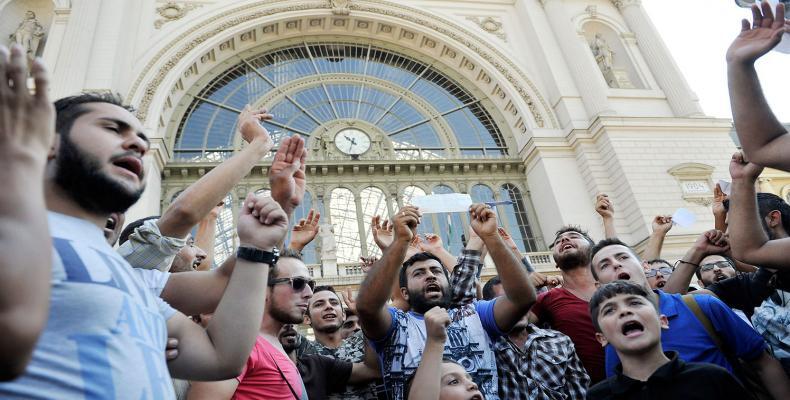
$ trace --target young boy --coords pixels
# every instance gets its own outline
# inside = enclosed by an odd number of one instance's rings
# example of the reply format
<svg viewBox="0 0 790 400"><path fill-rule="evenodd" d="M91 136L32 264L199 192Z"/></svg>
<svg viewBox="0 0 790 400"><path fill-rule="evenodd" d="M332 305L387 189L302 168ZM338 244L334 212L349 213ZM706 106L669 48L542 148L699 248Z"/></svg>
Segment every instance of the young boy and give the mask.
<svg viewBox="0 0 790 400"><path fill-rule="evenodd" d="M649 393L652 399L747 399L752 397L726 369L715 365L704 363L686 363L679 359L676 352L663 352L661 344L661 329L668 329L667 317L659 314L657 305L651 301L646 290L640 286L630 282L620 280L601 286L590 300L590 311L597 341L603 346L610 344L616 351L622 363L616 367L616 374L595 385L588 391L587 399L642 399Z"/></svg>

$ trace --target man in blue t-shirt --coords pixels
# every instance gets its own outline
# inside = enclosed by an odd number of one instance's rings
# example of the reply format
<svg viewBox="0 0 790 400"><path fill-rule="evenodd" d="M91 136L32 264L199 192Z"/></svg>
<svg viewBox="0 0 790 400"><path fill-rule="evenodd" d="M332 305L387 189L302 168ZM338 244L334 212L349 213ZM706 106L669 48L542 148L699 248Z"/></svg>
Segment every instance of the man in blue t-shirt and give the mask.
<svg viewBox="0 0 790 400"><path fill-rule="evenodd" d="M756 332L721 301L711 295L699 295L694 298L725 346L737 357L747 362L759 375L765 388L776 398L790 398L790 382L776 359L766 352L764 340ZM651 299L659 304L660 314L666 315L669 327L661 333L661 343L664 350L678 352L680 359L689 362L706 362L716 364L733 372L733 367L715 343L694 313L684 303L681 295L664 293L660 290L653 290ZM633 250L618 239L607 239L600 242L591 249L591 267L593 275L602 285L617 280L629 281L650 290L642 263ZM606 362L607 376L612 376L619 359L613 348L606 346Z"/></svg>
<svg viewBox="0 0 790 400"><path fill-rule="evenodd" d="M450 307L450 292L448 274L441 261L428 253L419 253L403 262L408 245L414 236L421 215L416 207L404 206L393 219L395 238L368 274L361 286L357 301L357 308L363 332L372 341L379 356L385 385L392 391L392 398L399 400L406 397L405 384L419 366L425 345L426 331L423 314L435 306ZM536 294L520 261L507 246L498 233L496 215L486 204L476 204L470 207L470 217L472 229L487 248L502 279L505 295L490 301L477 301L470 304L448 309L451 321L447 329L448 338L444 350L445 356L457 362L465 368L488 400L498 399L496 363L492 348L493 340L509 331L527 312L536 299ZM392 285L398 275L401 292L409 305L411 311L405 312L386 305Z"/></svg>
<svg viewBox="0 0 790 400"><path fill-rule="evenodd" d="M205 330L161 300L151 288L162 288L167 275L133 269L104 239L103 229L110 213L124 211L138 200L145 187L145 173L142 158L150 147L141 123L115 95L87 93L58 100L55 104L57 137L46 166L45 188L49 227L54 249L50 284L49 317L25 373L15 380L0 384L0 398L50 399L55 398L170 399L175 397L169 377L203 380L215 380L235 376L244 364L255 340L265 304L267 260L253 255L271 250L287 233L287 217L279 205L268 198L248 196L240 213L238 231L241 246L258 250L240 255L211 324ZM180 345L178 357L166 363L164 354L167 337L177 338ZM10 116L29 118L40 111L42 116L51 115L51 105L42 102L23 113ZM0 96L0 106L20 98ZM221 329L232 324L235 329Z"/></svg>

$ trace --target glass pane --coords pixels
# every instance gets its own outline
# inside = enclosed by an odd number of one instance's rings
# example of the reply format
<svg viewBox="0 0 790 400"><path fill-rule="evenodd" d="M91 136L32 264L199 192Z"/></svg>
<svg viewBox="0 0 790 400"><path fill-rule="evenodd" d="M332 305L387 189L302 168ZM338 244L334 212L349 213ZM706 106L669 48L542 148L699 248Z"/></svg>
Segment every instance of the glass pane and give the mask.
<svg viewBox="0 0 790 400"><path fill-rule="evenodd" d="M365 234L368 256L381 257L381 252L373 238L371 227L372 218L378 214L383 219L389 219L390 217L387 205L387 198L383 191L375 187L369 187L362 190L360 194L361 200L363 222L365 227Z"/></svg>
<svg viewBox="0 0 790 400"><path fill-rule="evenodd" d="M344 263L357 262L361 254L359 227L357 221L357 212L353 194L350 190L343 188L336 188L331 192L329 205L331 218L336 242L337 259L338 263Z"/></svg>
<svg viewBox="0 0 790 400"><path fill-rule="evenodd" d="M416 197L425 196L426 192L422 188L415 186L407 186L404 190L402 197L402 203L405 205L409 205L412 198ZM420 225L418 226L417 231L420 234L432 233L436 231L431 218L423 217Z"/></svg>
<svg viewBox="0 0 790 400"><path fill-rule="evenodd" d="M463 242L462 238L463 230L463 223L461 217L461 213L435 213L435 218L438 229L435 233L441 237L445 248L453 255L460 255L463 248ZM443 185L438 185L433 190L433 194L444 194L455 193L450 187Z"/></svg>
<svg viewBox="0 0 790 400"><path fill-rule="evenodd" d="M217 219L216 225L214 247L214 264L211 268L221 265L226 259L232 255L235 248L236 229L233 216L233 209L235 205L232 197L229 193L224 200L224 206Z"/></svg>
<svg viewBox="0 0 790 400"><path fill-rule="evenodd" d="M495 202L493 191L487 186L482 184L478 184L473 186L470 192L470 195L474 203L478 203Z"/></svg>
<svg viewBox="0 0 790 400"><path fill-rule="evenodd" d="M508 231L513 238L520 251L534 252L539 250L537 242L533 234L531 226L528 219L524 202L519 189L513 185L509 184L504 184L500 190L500 195L502 200L512 202L508 205L503 205L498 208L504 211L504 215L500 215L500 219L505 220Z"/></svg>

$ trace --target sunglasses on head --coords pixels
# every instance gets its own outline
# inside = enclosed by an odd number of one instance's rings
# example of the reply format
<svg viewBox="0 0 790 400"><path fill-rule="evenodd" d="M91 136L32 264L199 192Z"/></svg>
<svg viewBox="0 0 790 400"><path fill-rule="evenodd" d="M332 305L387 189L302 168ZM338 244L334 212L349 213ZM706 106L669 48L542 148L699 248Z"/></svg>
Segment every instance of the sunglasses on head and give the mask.
<svg viewBox="0 0 790 400"><path fill-rule="evenodd" d="M709 271L713 269L714 267L718 267L720 269L733 268L733 266L727 261L719 261L712 263L704 264L700 266L700 271L703 272Z"/></svg>
<svg viewBox="0 0 790 400"><path fill-rule="evenodd" d="M672 274L674 270L668 267L661 267L656 269L651 269L645 272L645 276L649 278L651 277L655 277L659 272L664 276L668 276Z"/></svg>
<svg viewBox="0 0 790 400"><path fill-rule="evenodd" d="M278 284L285 283L289 283L293 290L298 292L304 290L305 286L309 286L312 291L315 287L317 283L313 280L308 278L300 277L295 277L291 278L280 278L271 280L268 282L268 286L274 286Z"/></svg>

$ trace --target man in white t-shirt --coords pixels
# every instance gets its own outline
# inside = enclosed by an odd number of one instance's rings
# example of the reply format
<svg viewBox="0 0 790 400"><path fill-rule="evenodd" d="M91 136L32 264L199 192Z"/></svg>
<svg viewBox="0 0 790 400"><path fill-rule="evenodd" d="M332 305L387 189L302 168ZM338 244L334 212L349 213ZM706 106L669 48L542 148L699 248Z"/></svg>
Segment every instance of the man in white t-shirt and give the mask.
<svg viewBox="0 0 790 400"><path fill-rule="evenodd" d="M263 314L268 268L276 259L272 253L275 244L281 241L287 231L287 217L278 204L270 199L248 196L240 213L238 231L241 246L234 270L210 325L204 330L156 296L150 288L163 288L166 275L134 269L106 243L102 230L110 213L123 211L136 202L144 189L145 176L142 158L150 147L142 124L114 95L85 93L55 102L57 137L46 166L45 189L51 234L55 251L52 270L49 318L25 373L17 379L0 385L0 398L71 398L170 399L173 395L170 377L206 380L223 379L237 375L249 355ZM168 336L179 340L179 356L166 364L164 357L165 345ZM0 102L15 100L1 97Z"/></svg>

